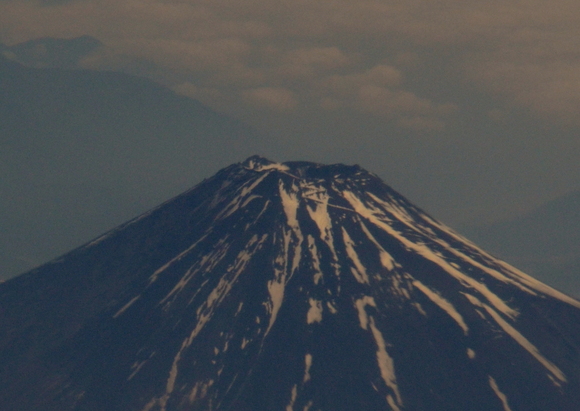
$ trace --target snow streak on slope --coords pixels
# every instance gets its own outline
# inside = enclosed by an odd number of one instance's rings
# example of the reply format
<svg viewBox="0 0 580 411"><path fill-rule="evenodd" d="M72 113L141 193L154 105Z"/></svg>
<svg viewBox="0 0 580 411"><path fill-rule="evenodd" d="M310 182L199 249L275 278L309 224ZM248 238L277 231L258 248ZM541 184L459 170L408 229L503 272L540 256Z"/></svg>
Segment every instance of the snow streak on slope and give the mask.
<svg viewBox="0 0 580 411"><path fill-rule="evenodd" d="M268 282L268 289L270 296L269 309L270 315L270 319L266 334L268 334L274 323L284 298L284 292L286 284L299 266L302 249L303 237L297 217L297 212L299 205L296 187L292 185L291 189L287 191L280 180L279 187L279 193L286 219L287 224L291 230L284 229L283 240L283 250L278 256L275 261L274 274L274 278ZM295 245L294 249L289 249L293 242ZM291 261L291 267L288 268L288 261Z"/></svg>
<svg viewBox="0 0 580 411"><path fill-rule="evenodd" d="M317 322L321 322L322 320L322 316L323 312L322 307L322 303L321 301L310 298L309 301L310 307L307 314L307 323L310 324Z"/></svg>
<svg viewBox="0 0 580 411"><path fill-rule="evenodd" d="M336 253L332 231L332 221L328 211L329 196L327 190L321 186L313 184L302 183L301 188L303 193L303 197L311 203L314 202L314 207L309 203L306 207L311 218L316 224L320 232L320 238L326 243L332 254L333 260L332 264L335 270L335 274L339 277L339 270L338 257Z"/></svg>
<svg viewBox="0 0 580 411"><path fill-rule="evenodd" d="M376 326L373 316L367 314L366 310L366 306L370 306L376 308L376 304L373 297L368 296L364 296L356 300L354 304L358 312L360 326L366 331L370 327L377 349L376 353L377 363L383 380L387 387L390 388L395 396L395 399L389 394L386 399L393 410L400 411L399 406L402 406L402 401L396 379L393 359L389 355L386 349L386 343L382 334Z"/></svg>
<svg viewBox="0 0 580 411"><path fill-rule="evenodd" d="M429 299L439 306L443 310L448 313L449 316L455 320L457 324L461 327L465 335L467 335L469 331L468 327L465 323L461 314L457 311L453 305L446 300L436 292L430 289L417 280L413 281L413 285L426 295Z"/></svg>
<svg viewBox="0 0 580 411"><path fill-rule="evenodd" d="M554 364L543 356L537 348L527 339L513 327L508 323L491 307L478 300L475 296L465 293L464 293L473 305L484 308L497 324L516 342L532 355L537 360L555 377L562 382L567 382L566 377L562 371Z"/></svg>
<svg viewBox="0 0 580 411"><path fill-rule="evenodd" d="M159 268L150 276L149 281L150 284L156 281L159 275L173 264L178 262L192 250L201 242L207 237L208 233L206 233L193 244L183 251Z"/></svg>
<svg viewBox="0 0 580 411"><path fill-rule="evenodd" d="M113 318L116 318L122 314L134 303L140 298L140 295L134 297L119 310L113 315Z"/></svg>
<svg viewBox="0 0 580 411"><path fill-rule="evenodd" d="M260 249L267 236L265 233L260 239L256 235L252 238L244 250L240 252L232 265L228 269L217 285L210 293L206 300L197 310L197 323L195 327L188 337L183 341L179 350L174 358L166 385L165 394L159 398L153 398L147 405L144 410L152 409L155 405L159 405L161 411L167 411L167 403L175 388L175 385L179 370L179 365L183 354L214 314L216 310L228 294L243 271L254 253Z"/></svg>
<svg viewBox="0 0 580 411"><path fill-rule="evenodd" d="M391 395L387 395L387 401L393 410L398 411L400 410L399 406L403 405L396 379L393 360L389 355L386 349L386 343L383 336L376 326L373 318L371 315L369 322L369 324L377 346L377 360L381 372L381 376L385 383L393 392L395 396L395 400Z"/></svg>
<svg viewBox="0 0 580 411"><path fill-rule="evenodd" d="M192 266L180 279L174 287L159 303L162 304L168 302L170 298L181 292L193 277L200 272L210 273L216 266L219 263L226 257L230 246L227 242L227 237L221 239L210 253L205 255Z"/></svg>
<svg viewBox="0 0 580 411"><path fill-rule="evenodd" d="M317 285L323 277L323 274L321 270L320 263L320 258L318 254L318 251L316 247L314 238L310 235L308 235L308 248L309 248L312 260L312 265L314 270L313 281L314 284Z"/></svg>
<svg viewBox="0 0 580 411"><path fill-rule="evenodd" d="M552 288L547 285L524 273L507 263L492 256L478 247L469 240L458 234L448 227L434 220L423 213L423 218L428 221L439 229L470 248L476 253L487 259L493 265L497 265L504 269L503 273L526 286L571 305L580 308L580 302L561 292ZM534 291L527 291L532 294ZM509 283L515 284L514 281Z"/></svg>
<svg viewBox="0 0 580 411"><path fill-rule="evenodd" d="M252 200L261 196L252 195L252 191L268 176L268 173L263 173L258 178L249 181L237 189L236 196L215 218L218 220L227 218L239 209L239 208L247 206L250 202Z"/></svg>
<svg viewBox="0 0 580 411"><path fill-rule="evenodd" d="M347 231L342 226L343 237L344 245L345 243L347 253L350 259L353 263L355 267L350 269L356 280L360 283L369 284L369 279L365 268L361 262L354 248L355 244L350 237Z"/></svg>
<svg viewBox="0 0 580 411"><path fill-rule="evenodd" d="M580 302L542 283L502 261L496 259L480 249L468 240L454 232L452 229L434 220L424 213L420 213L421 221L411 217L404 207L403 207L395 201L387 202L382 200L372 193L367 193L370 199L405 225L410 229L428 237L435 242L441 245L448 251L464 260L469 264L477 267L496 279L513 285L532 295L536 295L533 289L550 296L580 308ZM473 253L485 259L487 265L482 264L463 252L452 247L444 240L439 237L433 229L446 233L456 240L460 242ZM492 268L496 266L503 269L502 271ZM424 223L430 224L430 227Z"/></svg>
<svg viewBox="0 0 580 411"><path fill-rule="evenodd" d="M489 382L490 386L500 400L502 404L504 411L512 411L512 410L509 405L507 397L504 393L501 392L494 378L490 376L489 377Z"/></svg>
<svg viewBox="0 0 580 411"><path fill-rule="evenodd" d="M346 200L351 204L355 211L386 232L392 237L398 240L409 250L413 251L424 258L434 263L439 266L467 287L475 289L482 295L497 309L512 319L518 316L518 312L510 307L500 298L489 290L485 284L481 283L466 275L451 265L445 260L423 244L416 244L405 237L380 218L381 214L380 210L367 208L358 197L356 197L352 192L346 191L343 194Z"/></svg>
<svg viewBox="0 0 580 411"><path fill-rule="evenodd" d="M395 265L395 262L392 256L384 250L384 249L376 240L362 221L360 221L361 228L366 235L369 240L376 246L379 251L380 259L382 265L390 271L394 269Z"/></svg>
<svg viewBox="0 0 580 411"><path fill-rule="evenodd" d="M364 330L368 330L368 316L366 312L366 305L371 306L376 308L376 304L374 298L370 296L363 296L363 297L355 301L355 308L357 309L359 320L360 325Z"/></svg>
<svg viewBox="0 0 580 411"><path fill-rule="evenodd" d="M305 370L303 379L303 383L306 383L311 379L310 370L312 363L313 358L311 354L307 353L305 356Z"/></svg>

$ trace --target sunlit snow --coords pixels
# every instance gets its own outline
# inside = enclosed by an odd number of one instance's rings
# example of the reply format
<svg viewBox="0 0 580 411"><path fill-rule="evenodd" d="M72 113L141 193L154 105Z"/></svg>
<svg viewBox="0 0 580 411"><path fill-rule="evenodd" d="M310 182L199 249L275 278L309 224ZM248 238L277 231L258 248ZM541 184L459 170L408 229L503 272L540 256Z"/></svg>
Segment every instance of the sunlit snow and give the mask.
<svg viewBox="0 0 580 411"><path fill-rule="evenodd" d="M430 289L419 281L413 281L413 285L429 298L432 301L442 309L460 326L466 336L468 334L469 330L468 326L464 322L463 318L451 303L445 299L435 291Z"/></svg>
<svg viewBox="0 0 580 411"><path fill-rule="evenodd" d="M507 396L502 392L500 390L495 379L493 377L489 376L488 375L489 380L489 384L492 389L500 400L502 404L504 411L512 411L512 410L509 405L508 402Z"/></svg>

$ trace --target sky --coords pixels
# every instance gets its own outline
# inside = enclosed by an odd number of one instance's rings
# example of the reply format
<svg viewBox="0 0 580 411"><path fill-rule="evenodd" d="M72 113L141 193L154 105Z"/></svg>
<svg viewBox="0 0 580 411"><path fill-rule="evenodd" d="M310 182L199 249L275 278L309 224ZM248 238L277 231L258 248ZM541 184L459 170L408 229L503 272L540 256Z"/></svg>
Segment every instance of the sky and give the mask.
<svg viewBox="0 0 580 411"><path fill-rule="evenodd" d="M275 160L357 163L373 172L433 215L454 227L486 223L516 216L554 198L580 188L580 8L575 0L432 1L403 0L211 0L180 1L164 0L0 0L0 42L9 46L41 37L71 38L89 34L105 45L80 63L84 68L124 71L154 79L221 112L242 120L269 136L259 143L263 154ZM193 185L208 175L191 177ZM216 162L216 170L229 164Z"/></svg>

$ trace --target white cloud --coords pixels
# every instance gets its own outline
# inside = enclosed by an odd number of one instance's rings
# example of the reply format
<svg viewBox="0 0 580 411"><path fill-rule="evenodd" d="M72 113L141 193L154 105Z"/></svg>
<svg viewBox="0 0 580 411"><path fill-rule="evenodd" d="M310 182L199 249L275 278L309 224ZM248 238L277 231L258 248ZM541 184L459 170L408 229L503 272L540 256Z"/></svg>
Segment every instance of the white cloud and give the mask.
<svg viewBox="0 0 580 411"><path fill-rule="evenodd" d="M403 77L400 71L391 66L380 64L360 73L344 75L333 75L321 81L322 87L320 106L325 109L330 110L346 107L373 114L388 120L400 118L397 122L401 127L416 129L439 129L443 128L445 117L456 111L457 107L452 104L438 104L404 89L403 84Z"/></svg>
<svg viewBox="0 0 580 411"><path fill-rule="evenodd" d="M562 124L580 125L580 119L577 108L580 107L580 55L577 61L564 62L547 59L539 61L503 61L496 59L483 62L477 62L467 67L467 72L482 87L506 101L512 106L525 107L545 118L555 120Z"/></svg>

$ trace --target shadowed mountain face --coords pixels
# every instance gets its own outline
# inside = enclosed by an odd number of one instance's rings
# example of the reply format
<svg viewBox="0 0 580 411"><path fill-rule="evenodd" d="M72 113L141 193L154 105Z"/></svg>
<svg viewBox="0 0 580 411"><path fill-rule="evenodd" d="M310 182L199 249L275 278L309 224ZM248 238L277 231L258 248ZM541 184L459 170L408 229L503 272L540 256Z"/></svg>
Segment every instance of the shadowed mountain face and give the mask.
<svg viewBox="0 0 580 411"><path fill-rule="evenodd" d="M257 156L229 167L194 188L55 261L0 285L0 408L4 410L125 410L148 411L193 410L347 410L576 410L580 400L580 302L554 290L494 258L422 212L372 174L357 166L323 165L302 162L274 163Z"/></svg>

